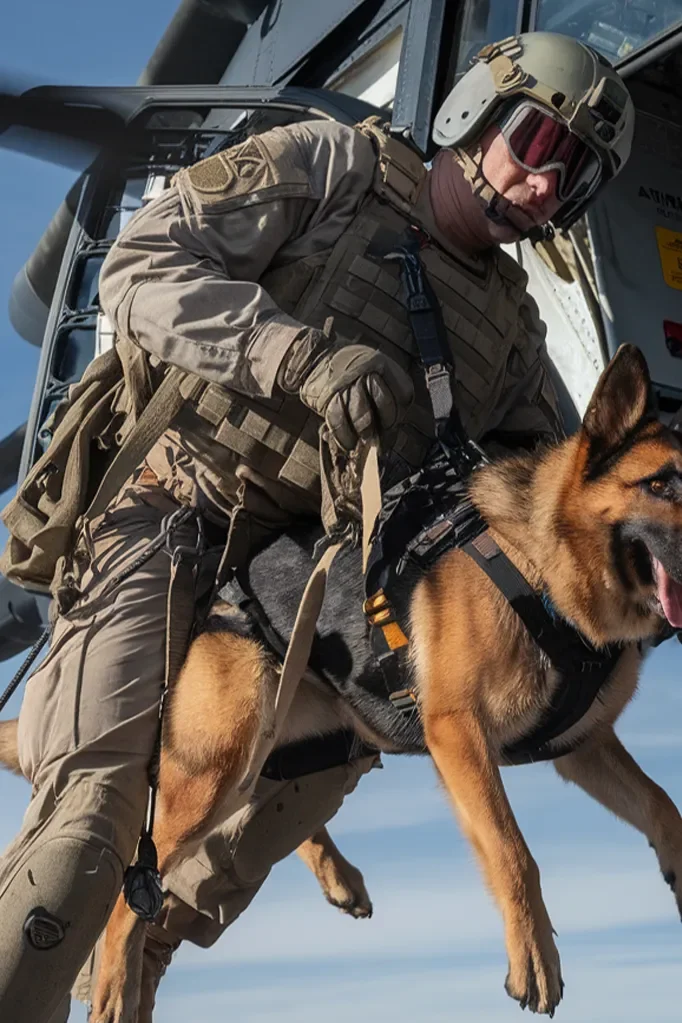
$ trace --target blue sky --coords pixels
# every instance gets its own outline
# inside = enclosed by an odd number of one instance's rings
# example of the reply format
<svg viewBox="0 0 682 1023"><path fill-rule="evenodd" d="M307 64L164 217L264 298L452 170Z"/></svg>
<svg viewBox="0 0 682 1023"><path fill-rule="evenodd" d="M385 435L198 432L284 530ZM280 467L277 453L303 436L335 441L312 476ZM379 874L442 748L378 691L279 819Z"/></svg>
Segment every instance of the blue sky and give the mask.
<svg viewBox="0 0 682 1023"><path fill-rule="evenodd" d="M311 876L295 857L279 866L247 914L211 949L183 948L162 984L157 1016L159 1023L278 1020L282 1023L346 1023L348 1017L405 1023L424 1018L434 1023L456 1020L498 1023L519 1018L518 1008L501 988L506 970L501 924L427 761L394 759L365 779L329 828L345 854L362 869L376 909L372 921L350 920L324 903ZM562 954L566 996L556 1018L573 1023L631 1023L675 1017L678 1012L682 933L675 906L645 840L580 793L558 781L550 765L506 770L504 776L514 810L542 872L544 893ZM32 82L133 84L176 7L176 0L119 0L114 4L93 4L91 0L28 0L8 7L0 36L0 69L20 71ZM14 335L6 316L8 288L69 187L73 175L49 165L0 151L0 343L2 350L0 437L25 419L38 353ZM623 717L619 732L643 767L682 805L682 648L670 642L648 658L638 697ZM24 781L0 775L0 849L16 834L30 792ZM4 685L18 665L18 661L0 664L0 684ZM18 713L18 696L6 711L6 717ZM74 1007L71 1020L83 1021L83 1011Z"/></svg>

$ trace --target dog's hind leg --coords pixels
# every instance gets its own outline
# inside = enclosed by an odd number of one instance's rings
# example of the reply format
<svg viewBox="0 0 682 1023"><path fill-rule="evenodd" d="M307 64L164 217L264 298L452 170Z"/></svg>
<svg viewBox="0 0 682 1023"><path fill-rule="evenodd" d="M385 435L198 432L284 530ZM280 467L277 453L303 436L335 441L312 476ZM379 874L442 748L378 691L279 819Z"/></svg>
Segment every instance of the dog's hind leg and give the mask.
<svg viewBox="0 0 682 1023"><path fill-rule="evenodd" d="M158 801L153 833L162 877L174 860L189 852L188 843L201 838L210 828L219 812L229 815L229 803L248 771L250 760L262 732L272 726L277 679L274 667L260 646L252 640L229 633L204 633L194 641L171 695L166 715L160 763ZM144 926L120 898L107 926L95 990L91 1023L135 1023L139 993Z"/></svg>
<svg viewBox="0 0 682 1023"><path fill-rule="evenodd" d="M538 868L529 851L514 817L482 727L474 714L465 710L455 713L428 713L423 714L428 747L453 802L463 829L474 847L489 885L503 914L509 963L509 971L505 986L511 996L533 1011L552 1015L562 996L563 987L559 957L553 938L551 923L542 898Z"/></svg>
<svg viewBox="0 0 682 1023"><path fill-rule="evenodd" d="M262 735L272 729L274 721L274 703L278 681L274 663L260 645L251 639L228 633L204 633L193 643L171 698L165 722L159 776L159 806L154 835L159 855L160 870L167 870L178 854L187 854L187 843L201 838L211 827L219 814L226 818L231 812L229 807L240 783L245 779L253 753Z"/></svg>
<svg viewBox="0 0 682 1023"><path fill-rule="evenodd" d="M682 818L677 808L665 791L646 775L619 740L611 727L604 727L593 733L587 741L572 753L554 761L556 770L564 780L574 782L605 807L645 835L656 852L664 879L675 895L679 912L682 917Z"/></svg>
<svg viewBox="0 0 682 1023"><path fill-rule="evenodd" d="M21 775L22 773L19 761L18 746L18 719L0 721L0 764L14 773Z"/></svg>
<svg viewBox="0 0 682 1023"><path fill-rule="evenodd" d="M336 845L324 826L298 847L297 854L315 875L325 898L332 905L355 918L367 918L372 916L373 908L362 874L357 868L347 861Z"/></svg>

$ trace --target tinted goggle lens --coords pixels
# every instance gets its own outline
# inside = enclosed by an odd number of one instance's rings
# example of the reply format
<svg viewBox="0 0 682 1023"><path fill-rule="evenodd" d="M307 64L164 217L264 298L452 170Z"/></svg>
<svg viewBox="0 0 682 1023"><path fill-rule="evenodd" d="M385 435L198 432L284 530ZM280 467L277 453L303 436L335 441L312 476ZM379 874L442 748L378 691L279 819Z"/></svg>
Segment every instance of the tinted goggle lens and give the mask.
<svg viewBox="0 0 682 1023"><path fill-rule="evenodd" d="M588 195L598 184L601 172L601 162L594 150L569 130L567 126L536 107L525 105L513 113L501 130L514 159L526 169L535 172L558 171L557 197L563 201Z"/></svg>

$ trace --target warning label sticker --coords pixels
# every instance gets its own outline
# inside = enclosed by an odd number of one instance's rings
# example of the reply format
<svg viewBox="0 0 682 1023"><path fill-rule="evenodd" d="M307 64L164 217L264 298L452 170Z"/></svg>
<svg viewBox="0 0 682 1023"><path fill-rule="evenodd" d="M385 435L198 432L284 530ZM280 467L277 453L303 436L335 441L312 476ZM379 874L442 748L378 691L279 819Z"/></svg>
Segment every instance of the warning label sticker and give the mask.
<svg viewBox="0 0 682 1023"><path fill-rule="evenodd" d="M663 274L666 284L675 289L682 290L682 233L673 231L657 226L656 233Z"/></svg>

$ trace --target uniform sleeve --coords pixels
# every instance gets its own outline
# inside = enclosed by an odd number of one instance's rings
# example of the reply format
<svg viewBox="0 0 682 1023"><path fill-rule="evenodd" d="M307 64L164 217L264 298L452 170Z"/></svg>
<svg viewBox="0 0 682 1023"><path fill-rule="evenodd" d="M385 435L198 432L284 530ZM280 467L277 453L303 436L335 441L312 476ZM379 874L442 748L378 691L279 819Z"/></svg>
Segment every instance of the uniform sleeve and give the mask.
<svg viewBox="0 0 682 1023"><path fill-rule="evenodd" d="M539 441L560 440L565 434L556 393L551 377L548 357L545 346L546 326L540 318L537 303L527 294L519 310L519 329L508 359L504 384L499 404L500 416L498 423L483 438L483 445L493 454L498 445L505 450L522 447L531 448Z"/></svg>
<svg viewBox="0 0 682 1023"><path fill-rule="evenodd" d="M280 366L293 345L312 350L323 338L322 332L300 323L282 311L258 282L267 269L330 246L339 237L371 183L375 160L369 139L336 123L310 122L270 131L180 172L168 192L135 215L120 234L102 267L99 298L116 331L156 356L204 378L252 396L271 396Z"/></svg>

